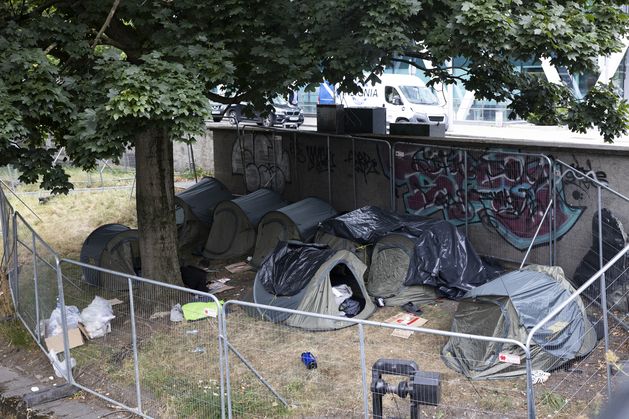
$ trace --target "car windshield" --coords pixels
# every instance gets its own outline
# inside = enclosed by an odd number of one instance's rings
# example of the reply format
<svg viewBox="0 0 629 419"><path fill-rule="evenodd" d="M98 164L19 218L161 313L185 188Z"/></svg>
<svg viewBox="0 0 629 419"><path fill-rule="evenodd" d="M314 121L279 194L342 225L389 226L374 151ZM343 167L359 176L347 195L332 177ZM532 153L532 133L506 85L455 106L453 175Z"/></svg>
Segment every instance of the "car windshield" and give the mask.
<svg viewBox="0 0 629 419"><path fill-rule="evenodd" d="M425 87L409 85L405 86L404 85L399 87L410 102L414 104L433 105L438 105L439 103L438 99L433 92L429 88Z"/></svg>
<svg viewBox="0 0 629 419"><path fill-rule="evenodd" d="M277 96L272 99L272 102L274 105L289 106L288 102L287 102L283 97Z"/></svg>

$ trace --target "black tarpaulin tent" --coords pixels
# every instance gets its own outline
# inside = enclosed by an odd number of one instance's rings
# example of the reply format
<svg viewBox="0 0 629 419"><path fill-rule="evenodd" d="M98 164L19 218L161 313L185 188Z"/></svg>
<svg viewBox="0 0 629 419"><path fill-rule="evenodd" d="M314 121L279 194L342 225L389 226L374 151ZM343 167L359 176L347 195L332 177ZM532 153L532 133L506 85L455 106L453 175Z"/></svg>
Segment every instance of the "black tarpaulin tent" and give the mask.
<svg viewBox="0 0 629 419"><path fill-rule="evenodd" d="M459 303L451 328L452 332L498 337L525 342L529 331L556 307L570 297L574 290L564 277L561 268L532 265L523 270L511 272L469 291ZM531 350L533 370L550 371L577 357L585 356L592 351L596 344L596 332L589 321L580 296L570 303L534 335ZM472 379L503 378L525 374L524 351L517 345L451 337L442 350L442 358L446 365ZM520 359L520 364L500 362L501 355L514 355Z"/></svg>
<svg viewBox="0 0 629 419"><path fill-rule="evenodd" d="M353 318L366 320L375 310L375 306L369 297L362 278L367 267L356 256L345 250L337 251L323 246L293 242L280 242L272 254L265 259L256 276L253 289L254 303L308 312L338 316L343 316L342 303L338 301L333 288L344 285L348 286L352 292L351 299L361 306ZM340 320L331 320L258 308L259 315L268 320L313 331L321 331L338 329L353 324Z"/></svg>
<svg viewBox="0 0 629 419"><path fill-rule="evenodd" d="M230 200L221 202L215 207L212 226L203 252L204 256L211 259L224 259L243 256L251 253L255 245L257 228L258 224L264 215L271 211L284 207L288 204L278 193L268 189L259 189L253 193Z"/></svg>
<svg viewBox="0 0 629 419"><path fill-rule="evenodd" d="M232 199L234 197L221 182L212 177L204 177L194 185L175 195L175 213L178 232L178 248L181 256L195 252L201 252L207 240L212 222L213 211L216 205L220 202Z"/></svg>
<svg viewBox="0 0 629 419"><path fill-rule="evenodd" d="M81 262L119 272L135 275L141 275L141 265L138 240L138 230L119 224L106 224L95 229L85 240L82 246L80 257ZM82 268L83 277L89 284L109 289L127 289L127 282L118 276L105 273L92 269Z"/></svg>
<svg viewBox="0 0 629 419"><path fill-rule="evenodd" d="M409 255L408 268L403 286L428 285L434 287L443 295L453 299L460 298L466 291L486 282L497 275L493 270L486 267L465 236L452 224L444 220L437 220L411 215L400 215L372 206L367 206L321 223L321 232L348 240L358 246L365 245L372 247L382 238L392 233L400 233L406 236L404 242L413 241L412 255ZM386 274L387 270L393 271L393 267L385 264L389 258L381 257L382 266L373 266L373 257L369 265Z"/></svg>
<svg viewBox="0 0 629 419"><path fill-rule="evenodd" d="M310 197L268 213L259 222L255 249L252 260L253 266L259 266L267 255L273 251L279 241L291 241L310 242L313 238L319 223L339 214L328 203L318 198Z"/></svg>

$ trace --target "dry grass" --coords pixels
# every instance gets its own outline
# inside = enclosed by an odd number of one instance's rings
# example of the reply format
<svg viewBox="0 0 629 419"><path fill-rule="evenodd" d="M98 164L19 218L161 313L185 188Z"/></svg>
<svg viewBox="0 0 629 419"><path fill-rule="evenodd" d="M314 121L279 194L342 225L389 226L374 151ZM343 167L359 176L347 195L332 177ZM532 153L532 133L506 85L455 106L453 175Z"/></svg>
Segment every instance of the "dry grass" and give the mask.
<svg viewBox="0 0 629 419"><path fill-rule="evenodd" d="M135 199L130 198L129 191L120 190L112 191L96 191L92 193L80 193L56 196L44 204L39 204L36 196L23 196L22 199L42 220L37 219L26 207L16 199L8 196L15 209L28 221L38 234L62 256L70 258L78 258L83 241L98 226L109 223L118 223L133 227L137 225L135 209Z"/></svg>

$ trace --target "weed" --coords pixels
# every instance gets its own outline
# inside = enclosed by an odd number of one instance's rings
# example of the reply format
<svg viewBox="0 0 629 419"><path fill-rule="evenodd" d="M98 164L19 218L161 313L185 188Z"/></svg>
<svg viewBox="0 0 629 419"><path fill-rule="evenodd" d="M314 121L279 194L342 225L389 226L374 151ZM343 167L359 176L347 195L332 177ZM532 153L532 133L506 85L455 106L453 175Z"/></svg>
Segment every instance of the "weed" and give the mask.
<svg viewBox="0 0 629 419"><path fill-rule="evenodd" d="M545 405L552 409L552 410L557 411L563 408L567 403L567 399L560 395L551 391L545 391L541 396L541 402Z"/></svg>

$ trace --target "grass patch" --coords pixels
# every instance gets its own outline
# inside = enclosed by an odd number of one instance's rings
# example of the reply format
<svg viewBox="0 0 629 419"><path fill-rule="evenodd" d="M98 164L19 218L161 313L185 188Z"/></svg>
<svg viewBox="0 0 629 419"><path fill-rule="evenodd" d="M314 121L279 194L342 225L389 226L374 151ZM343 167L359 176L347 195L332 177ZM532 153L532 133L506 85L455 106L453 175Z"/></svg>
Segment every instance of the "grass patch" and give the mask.
<svg viewBox="0 0 629 419"><path fill-rule="evenodd" d="M24 327L20 321L16 319L0 323L0 336L11 346L22 349L32 349L36 347L36 345L31 335Z"/></svg>
<svg viewBox="0 0 629 419"><path fill-rule="evenodd" d="M567 399L561 395L550 391L544 391L541 395L541 403L545 405L554 411L558 411L562 409L567 403Z"/></svg>

